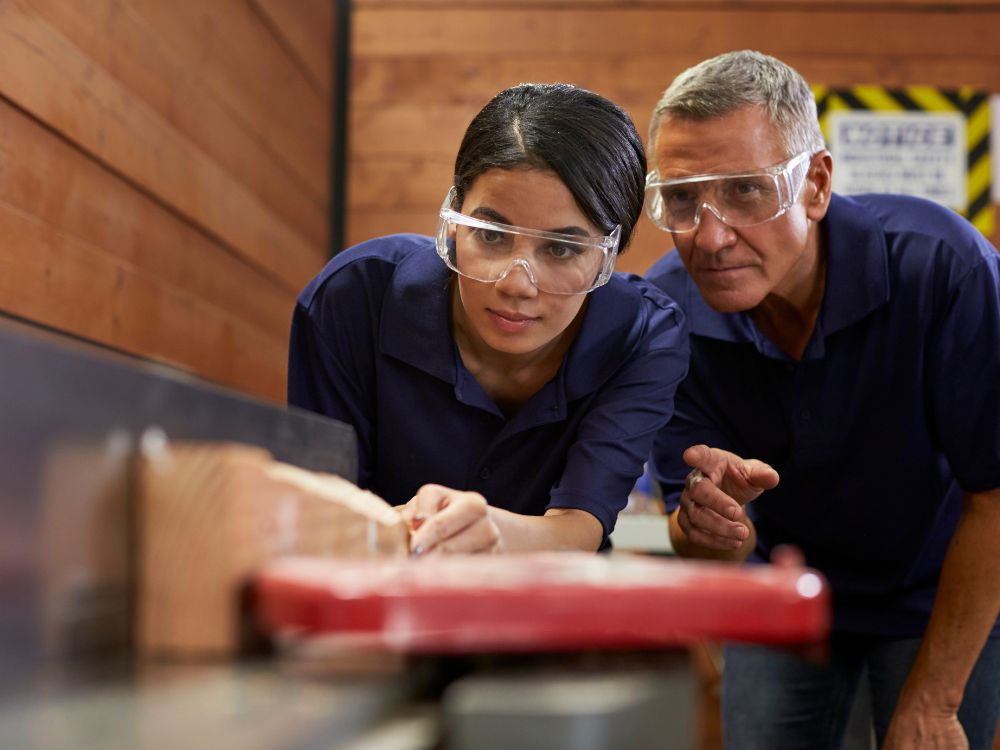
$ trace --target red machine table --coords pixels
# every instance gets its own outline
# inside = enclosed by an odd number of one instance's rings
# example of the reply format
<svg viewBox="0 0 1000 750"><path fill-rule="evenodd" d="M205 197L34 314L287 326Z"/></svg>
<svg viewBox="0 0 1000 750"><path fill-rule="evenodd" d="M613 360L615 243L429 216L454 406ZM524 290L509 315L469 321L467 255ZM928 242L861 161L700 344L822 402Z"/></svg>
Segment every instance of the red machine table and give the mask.
<svg viewBox="0 0 1000 750"><path fill-rule="evenodd" d="M803 567L747 566L623 555L594 555L570 551L496 556L447 556L419 559L344 560L288 558L273 563L257 576L257 608L267 631L349 636L376 648L405 653L534 652L597 649L641 649L682 646L702 639L797 645L822 640L829 630L829 592L824 580L814 571Z"/></svg>

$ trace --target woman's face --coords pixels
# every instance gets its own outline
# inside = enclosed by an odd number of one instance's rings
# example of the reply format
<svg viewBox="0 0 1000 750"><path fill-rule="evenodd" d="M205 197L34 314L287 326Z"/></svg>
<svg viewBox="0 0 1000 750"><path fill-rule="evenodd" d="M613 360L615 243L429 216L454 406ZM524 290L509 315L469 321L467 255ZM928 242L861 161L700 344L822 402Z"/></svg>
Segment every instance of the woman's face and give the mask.
<svg viewBox="0 0 1000 750"><path fill-rule="evenodd" d="M504 354L538 356L550 349L558 349L564 334L580 313L587 294L565 295L542 292L533 285L525 269L515 265L505 277L495 282L479 282L456 274L456 286L460 303L454 306L455 323L474 343ZM460 210L463 214L503 224L563 233L582 231L591 236L605 234L585 217L568 188L553 172L527 168L513 169L492 169L478 176L468 190ZM538 242L529 238L522 238L525 243Z"/></svg>

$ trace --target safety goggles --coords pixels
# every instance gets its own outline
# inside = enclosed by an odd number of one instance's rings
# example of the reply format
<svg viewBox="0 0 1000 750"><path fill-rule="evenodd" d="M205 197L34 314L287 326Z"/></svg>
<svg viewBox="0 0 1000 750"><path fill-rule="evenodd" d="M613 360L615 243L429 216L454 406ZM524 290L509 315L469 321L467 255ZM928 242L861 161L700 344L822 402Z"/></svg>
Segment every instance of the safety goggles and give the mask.
<svg viewBox="0 0 1000 750"><path fill-rule="evenodd" d="M539 291L556 294L572 295L587 293L607 283L614 268L622 228L618 226L607 236L599 237L551 232L502 224L462 214L451 209L457 191L451 188L440 210L436 244L438 254L450 269L469 279L489 283L500 281L519 267L526 273L531 282Z"/></svg>
<svg viewBox="0 0 1000 750"><path fill-rule="evenodd" d="M732 174L713 174L667 180L660 180L657 171L650 172L646 177L647 212L657 227L672 233L692 232L699 224L703 208L707 208L721 221L732 227L748 227L776 219L791 208L801 191L812 153L803 152L786 161L771 167L755 171Z"/></svg>

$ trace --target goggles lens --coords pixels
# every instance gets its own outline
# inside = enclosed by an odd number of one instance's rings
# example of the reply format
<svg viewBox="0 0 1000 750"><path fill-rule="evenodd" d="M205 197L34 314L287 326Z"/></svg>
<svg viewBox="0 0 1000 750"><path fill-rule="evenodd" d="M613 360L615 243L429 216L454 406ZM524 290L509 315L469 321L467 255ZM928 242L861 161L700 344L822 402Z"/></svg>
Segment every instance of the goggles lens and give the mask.
<svg viewBox="0 0 1000 750"><path fill-rule="evenodd" d="M557 233L502 224L462 214L450 209L456 192L452 187L440 211L436 251L449 268L467 278L486 283L496 282L521 268L540 292L569 295L586 293L606 283L613 272L620 235L620 226L609 235L602 237Z"/></svg>
<svg viewBox="0 0 1000 750"><path fill-rule="evenodd" d="M708 208L722 221L732 227L745 227L763 223L778 218L792 206L800 193L812 153L803 152L780 164L759 171L736 174L716 174L661 181L656 171L650 172L646 179L647 211L656 225L671 233L683 233L692 231L698 226L703 208Z"/></svg>

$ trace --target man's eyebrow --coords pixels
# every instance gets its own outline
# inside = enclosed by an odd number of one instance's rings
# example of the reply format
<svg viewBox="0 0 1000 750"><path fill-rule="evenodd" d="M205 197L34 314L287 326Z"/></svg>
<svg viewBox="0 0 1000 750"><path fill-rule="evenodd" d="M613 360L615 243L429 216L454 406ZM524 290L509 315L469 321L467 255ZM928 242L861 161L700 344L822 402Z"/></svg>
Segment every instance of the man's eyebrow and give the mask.
<svg viewBox="0 0 1000 750"><path fill-rule="evenodd" d="M514 226L510 220L498 211L488 207L479 207L469 214L478 218L482 218L496 223ZM550 229L539 230L554 233L585 237L592 236L585 228L574 226L570 226Z"/></svg>

